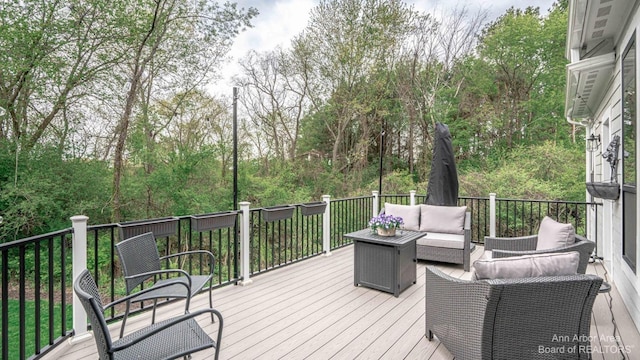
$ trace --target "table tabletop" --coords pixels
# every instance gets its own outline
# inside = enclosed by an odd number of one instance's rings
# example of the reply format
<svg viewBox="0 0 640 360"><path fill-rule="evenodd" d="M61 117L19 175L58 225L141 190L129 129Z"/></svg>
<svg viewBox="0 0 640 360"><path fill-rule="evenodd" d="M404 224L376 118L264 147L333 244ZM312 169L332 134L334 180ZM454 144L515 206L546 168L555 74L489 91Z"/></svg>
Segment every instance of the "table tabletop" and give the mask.
<svg viewBox="0 0 640 360"><path fill-rule="evenodd" d="M382 236L368 228L342 235L345 237L353 239L357 241L364 241L372 243L376 243L386 245L403 245L422 237L427 233L398 229L395 236Z"/></svg>

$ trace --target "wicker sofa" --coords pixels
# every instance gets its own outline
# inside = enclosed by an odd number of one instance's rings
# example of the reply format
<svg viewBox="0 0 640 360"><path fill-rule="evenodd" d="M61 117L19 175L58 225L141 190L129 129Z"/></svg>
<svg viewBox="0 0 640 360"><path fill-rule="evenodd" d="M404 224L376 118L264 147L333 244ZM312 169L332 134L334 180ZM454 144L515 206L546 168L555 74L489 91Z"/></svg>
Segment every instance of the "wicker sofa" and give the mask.
<svg viewBox="0 0 640 360"><path fill-rule="evenodd" d="M471 242L471 214L466 211L466 206L456 207L448 206L418 205L401 205L386 203L382 211L392 215L402 217L404 221L404 228L408 230L425 232L425 236L416 241L416 259L461 264L466 272L470 270L470 255L474 248Z"/></svg>
<svg viewBox="0 0 640 360"><path fill-rule="evenodd" d="M591 313L594 301L603 280L595 275L582 274L504 279L466 281L451 277L432 266L426 266L426 299L425 304L426 336L430 342L435 335L457 360L500 359L588 359Z"/></svg>

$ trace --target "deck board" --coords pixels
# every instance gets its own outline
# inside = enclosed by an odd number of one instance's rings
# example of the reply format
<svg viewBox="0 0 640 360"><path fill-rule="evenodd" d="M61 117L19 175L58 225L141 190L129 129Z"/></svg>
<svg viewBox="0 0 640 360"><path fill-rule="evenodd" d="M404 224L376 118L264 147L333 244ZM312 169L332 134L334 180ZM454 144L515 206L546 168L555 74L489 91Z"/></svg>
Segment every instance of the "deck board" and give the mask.
<svg viewBox="0 0 640 360"><path fill-rule="evenodd" d="M353 247L349 246L333 252L331 256L319 256L252 277L253 283L246 286L226 286L213 290L214 306L224 315L224 326L220 359L418 359L449 360L453 358L447 349L436 340L429 342L424 335L425 262L418 262L417 283L409 287L396 298L391 294L353 285ZM594 359L620 359L620 354L613 354L611 339L616 339L608 303L610 294L601 294L597 297L592 318L593 348L609 350L594 352ZM621 345L640 344L640 336L615 288L610 292ZM44 358L67 360L83 358L97 358L94 339L71 345L65 343ZM158 320L178 315L184 310L182 302L163 306L158 311ZM463 271L461 265L436 264L447 274L464 279L470 279L470 273ZM150 314L143 314L129 319L127 326L128 333L149 324ZM218 324L212 324L206 315L198 321L214 337ZM193 299L191 309L209 306L206 295L199 295ZM589 266L588 272L604 276L603 267L596 263ZM205 359L211 356L212 350L194 354L193 359ZM634 349L626 354L628 359L640 358L640 349ZM472 262L482 255L483 250L480 246L472 255ZM110 325L113 336L117 336L120 327L118 323Z"/></svg>

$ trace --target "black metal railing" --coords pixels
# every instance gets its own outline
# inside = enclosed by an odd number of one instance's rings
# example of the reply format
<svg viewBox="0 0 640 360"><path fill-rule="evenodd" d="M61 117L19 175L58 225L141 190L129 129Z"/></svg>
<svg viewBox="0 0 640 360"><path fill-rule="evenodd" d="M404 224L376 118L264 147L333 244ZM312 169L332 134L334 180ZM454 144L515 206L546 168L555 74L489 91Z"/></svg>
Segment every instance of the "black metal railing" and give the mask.
<svg viewBox="0 0 640 360"><path fill-rule="evenodd" d="M536 234L540 223L544 217L548 216L559 222L572 223L577 234L587 236L588 223L587 210L593 209L596 220L598 216L598 210L602 203L590 202L580 202L553 200L503 199L495 198L495 236L502 237L522 236ZM471 214L471 236L472 242L484 244L484 237L490 235L491 218L490 213L491 197L458 197L458 206L466 206ZM399 204L410 204L410 196L405 194L399 195L381 195L381 203L387 202ZM415 195L415 204L424 203L426 195ZM593 241L598 241L597 221L595 224Z"/></svg>
<svg viewBox="0 0 640 360"><path fill-rule="evenodd" d="M374 199L370 196L345 199L340 199L331 201L331 209L330 224L331 232L330 236L331 242L330 246L331 250L337 249L352 244L352 240L343 237L344 234L359 230L367 227L368 223L372 216L373 203Z"/></svg>
<svg viewBox="0 0 640 360"><path fill-rule="evenodd" d="M71 315L72 293L72 228L0 245L0 255L2 298L0 313L2 326L2 359L39 357L73 334ZM256 275L323 254L324 212L308 209L323 204L311 203L269 208L249 209L250 274ZM216 261L214 287L236 284L240 280L239 261L240 257L239 218L230 227L199 230L192 216L176 217L177 227L175 233L157 238L159 250L164 253L180 250L206 249L214 253ZM587 234L587 210L591 208L597 212L600 204L579 202L495 199L495 227L497 236L515 236L535 233L542 218L547 215L559 221L572 223L579 234ZM124 295L125 289L114 246L120 237L118 223L87 226L87 266L95 278L105 302L111 302ZM330 200L329 237L329 249L333 250L352 244L343 235L366 227L372 215L375 198L370 196ZM480 244L489 233L491 225L490 198L460 197L457 204L467 206L472 215L472 240ZM194 258L179 265L191 273L204 273L209 271L202 259ZM382 207L385 203L410 204L410 196L389 194L378 197ZM109 322L122 318L123 309L112 309L106 316ZM140 304L131 313L145 311L150 305ZM414 203L424 203L424 195L415 195Z"/></svg>
<svg viewBox="0 0 640 360"><path fill-rule="evenodd" d="M251 209L250 216L250 274L257 274L302 260L322 254L323 250L323 239L322 235L323 221L323 213L315 213L308 215L303 214L301 205L289 205L283 209L283 214L276 214L272 219L267 211L270 208L263 208Z"/></svg>
<svg viewBox="0 0 640 360"><path fill-rule="evenodd" d="M23 359L36 355L44 354L53 347L72 335L70 327L71 306L72 300L69 290L71 263L69 248L71 247L71 228L60 231L1 244L0 245L0 257L2 300L0 313L2 326L2 359L18 358Z"/></svg>

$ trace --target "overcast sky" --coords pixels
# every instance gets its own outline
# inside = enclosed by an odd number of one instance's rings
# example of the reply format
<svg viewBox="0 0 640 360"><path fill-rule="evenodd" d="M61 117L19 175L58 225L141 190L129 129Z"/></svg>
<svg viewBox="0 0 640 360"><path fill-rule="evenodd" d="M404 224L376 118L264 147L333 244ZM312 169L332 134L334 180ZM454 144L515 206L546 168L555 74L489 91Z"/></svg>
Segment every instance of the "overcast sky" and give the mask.
<svg viewBox="0 0 640 360"><path fill-rule="evenodd" d="M302 31L307 23L310 11L320 0L235 0L240 8L254 7L261 13L251 22L254 26L241 33L236 39L229 55L231 59L230 63L223 68L223 79L213 87L214 92L230 95L233 87L231 76L238 72L238 67L234 64L250 50L263 51L270 51L279 45L284 48L288 47L291 39ZM435 12L439 12L448 6L452 7L465 5L469 7L472 13L481 8L489 12L489 20L493 20L505 12L508 8L513 7L524 9L528 6L534 6L539 7L542 14L546 14L555 0L460 0L456 2L452 0L404 0L409 4L413 4L416 10Z"/></svg>

